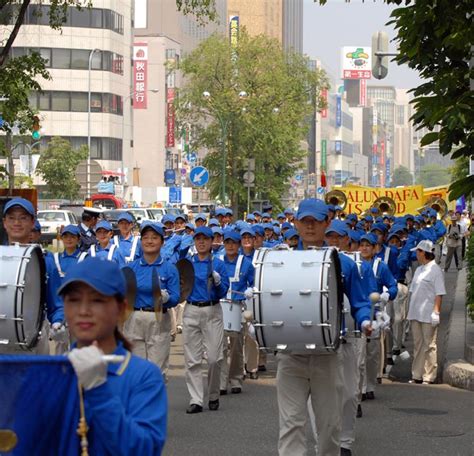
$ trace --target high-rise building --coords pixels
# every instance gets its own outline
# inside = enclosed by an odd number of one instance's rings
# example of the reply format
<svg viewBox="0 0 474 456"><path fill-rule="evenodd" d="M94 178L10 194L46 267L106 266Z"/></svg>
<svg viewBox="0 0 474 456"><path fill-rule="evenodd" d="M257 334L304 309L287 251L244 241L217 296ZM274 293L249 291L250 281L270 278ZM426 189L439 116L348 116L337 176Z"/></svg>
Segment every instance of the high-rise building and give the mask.
<svg viewBox="0 0 474 456"><path fill-rule="evenodd" d="M283 47L286 51L291 49L298 53L303 54L303 0L283 0L283 28L282 32L283 36Z"/></svg>
<svg viewBox="0 0 474 456"><path fill-rule="evenodd" d="M132 4L127 0L94 0L94 8L79 10L71 6L67 10L68 18L61 31L50 29L49 24L49 6L33 4L28 6L24 22L12 48L12 56L23 55L33 49L41 54L52 77L50 81L40 80L43 91L31 94L31 105L38 110L44 132L41 147L45 147L52 136L60 136L69 140L75 148L88 143L88 120L89 60L92 50L92 69L90 73L91 105L90 135L91 139L91 158L97 160L103 171L120 174L122 167L128 168L131 162L131 118L129 110L124 109L124 103L130 93L131 79L131 68L128 63L131 59L132 29ZM85 185L82 189L85 194Z"/></svg>

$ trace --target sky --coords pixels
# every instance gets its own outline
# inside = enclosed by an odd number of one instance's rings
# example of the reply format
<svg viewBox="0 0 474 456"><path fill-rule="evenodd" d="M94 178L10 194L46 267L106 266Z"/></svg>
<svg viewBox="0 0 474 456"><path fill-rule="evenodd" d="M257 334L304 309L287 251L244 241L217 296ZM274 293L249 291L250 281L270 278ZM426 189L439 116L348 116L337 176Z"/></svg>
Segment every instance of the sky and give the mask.
<svg viewBox="0 0 474 456"><path fill-rule="evenodd" d="M388 34L390 40L396 36L393 26L385 26L394 7L387 5L381 0L366 0L364 4L361 0L351 0L350 4L342 0L328 0L327 4L322 6L312 0L304 0L304 12L303 51L311 58L321 60L326 68L338 79L341 71L341 47L346 46L370 46L373 32L384 31ZM421 82L417 72L405 65L399 66L395 62L390 62L388 76L382 80L370 79L370 84L392 85L398 88L407 89L418 86ZM389 52L396 52L395 42L389 42Z"/></svg>

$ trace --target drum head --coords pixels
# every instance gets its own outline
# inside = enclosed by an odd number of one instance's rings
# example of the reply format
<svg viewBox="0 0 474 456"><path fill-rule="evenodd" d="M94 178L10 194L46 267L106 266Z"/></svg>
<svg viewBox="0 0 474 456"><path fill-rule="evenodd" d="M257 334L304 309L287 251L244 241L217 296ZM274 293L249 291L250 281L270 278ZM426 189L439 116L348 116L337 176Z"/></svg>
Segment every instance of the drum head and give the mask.
<svg viewBox="0 0 474 456"><path fill-rule="evenodd" d="M17 318L23 318L23 322L16 325L18 341L22 341L26 344L26 348L30 348L36 345L38 337L42 324L44 316L44 303L46 298L45 289L45 265L41 249L37 246L33 246L26 249L19 271L18 284L25 286L19 289L16 295L15 312Z"/></svg>

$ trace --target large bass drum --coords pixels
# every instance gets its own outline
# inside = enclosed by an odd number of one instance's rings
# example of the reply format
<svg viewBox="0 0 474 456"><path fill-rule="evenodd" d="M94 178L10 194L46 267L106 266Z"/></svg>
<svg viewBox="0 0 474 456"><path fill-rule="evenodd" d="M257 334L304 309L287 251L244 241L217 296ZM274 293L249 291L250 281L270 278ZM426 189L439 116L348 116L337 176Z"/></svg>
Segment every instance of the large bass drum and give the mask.
<svg viewBox="0 0 474 456"><path fill-rule="evenodd" d="M255 285L258 291L253 303L253 310L257 340L260 346L267 349L289 352L295 354L324 354L335 353L339 346L342 321L342 279L340 261L336 250L331 248L323 248L298 251L264 249L260 250L255 262Z"/></svg>
<svg viewBox="0 0 474 456"><path fill-rule="evenodd" d="M41 248L37 245L18 245L0 246L0 346L10 346L14 348L21 347L27 351L37 344L44 316L45 288L45 265Z"/></svg>

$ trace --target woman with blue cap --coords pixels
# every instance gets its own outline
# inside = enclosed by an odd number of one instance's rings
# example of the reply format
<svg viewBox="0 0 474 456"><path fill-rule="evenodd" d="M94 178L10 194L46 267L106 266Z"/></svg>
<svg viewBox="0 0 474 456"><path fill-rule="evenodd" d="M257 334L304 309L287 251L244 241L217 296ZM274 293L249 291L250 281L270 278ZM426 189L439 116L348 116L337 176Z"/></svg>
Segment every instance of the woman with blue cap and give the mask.
<svg viewBox="0 0 474 456"><path fill-rule="evenodd" d="M163 230L158 224L151 222L143 222L141 227L142 257L128 264L135 274L137 285L137 293L133 306L134 310L124 325L124 333L131 341L134 347L133 352L159 366L165 378L167 374L169 359L171 339L171 320L169 310L177 305L180 293L178 272L175 265L161 257L161 249L163 244L164 234ZM158 283L161 297L159 303L156 302Z"/></svg>
<svg viewBox="0 0 474 456"><path fill-rule="evenodd" d="M130 213L126 212L123 212L118 215L117 223L120 233L113 237L113 242L120 250L125 258L125 261L128 263L140 257L141 251L140 237L133 234L134 221Z"/></svg>
<svg viewBox="0 0 474 456"><path fill-rule="evenodd" d="M112 226L107 220L102 220L97 223L95 232L96 234L97 244L91 245L88 251L82 254L79 261L81 261L87 256L104 258L109 261L113 261L118 263L120 267L124 267L126 263L125 258L119 248L111 241L113 233Z"/></svg>
<svg viewBox="0 0 474 456"><path fill-rule="evenodd" d="M208 373L207 379L208 383L209 409L213 411L218 410L219 404L220 371L223 358L223 341L224 337L223 314L219 300L225 297L229 287L229 280L224 263L212 254L213 231L209 228L203 226L196 229L194 236L196 251L197 253L189 258L193 266L195 278L192 291L188 297L183 316L183 338L185 365L185 377L188 390L191 397L189 406L185 412L189 414L199 413L203 411L204 395L204 388L202 374L202 364L205 351L207 355Z"/></svg>
<svg viewBox="0 0 474 456"><path fill-rule="evenodd" d="M167 402L165 385L159 369L151 363L131 354L130 344L119 331L118 326L127 306L125 279L119 267L116 263L90 257L72 267L59 291L64 300L65 315L72 335L77 342L76 347L67 355L76 373L79 385L82 387L87 425L89 454L129 455L134 454L160 455L163 449L166 436ZM120 363L107 364L104 359L104 355L115 355L121 357Z"/></svg>

